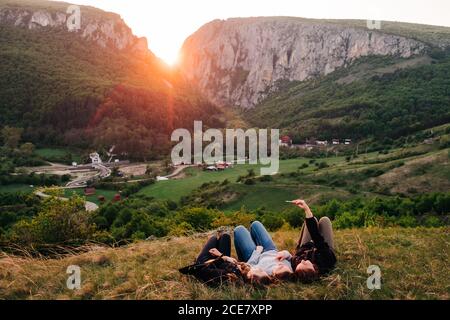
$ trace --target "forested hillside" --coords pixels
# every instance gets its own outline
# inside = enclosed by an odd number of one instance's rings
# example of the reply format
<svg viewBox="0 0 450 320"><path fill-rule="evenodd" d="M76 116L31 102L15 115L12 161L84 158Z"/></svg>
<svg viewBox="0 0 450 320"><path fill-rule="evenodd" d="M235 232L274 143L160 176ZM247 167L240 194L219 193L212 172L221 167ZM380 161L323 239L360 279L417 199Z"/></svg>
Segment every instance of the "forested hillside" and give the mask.
<svg viewBox="0 0 450 320"><path fill-rule="evenodd" d="M283 88L250 111L244 112L244 117L254 125L264 127L269 126L282 128L293 136L298 143L312 137L323 139L344 138L359 140L370 138L381 141L385 139L395 139L425 129L450 122L450 53L438 50L430 56L408 59L403 59L392 57L369 57L361 59L347 69L342 69L320 79L303 82L279 84Z"/></svg>
<svg viewBox="0 0 450 320"><path fill-rule="evenodd" d="M84 148L116 145L118 153L125 152L136 158L146 158L156 156L157 148L168 147L168 135L174 128L191 126L194 119L204 120L207 125L221 126L220 111L197 94L176 72L172 71L146 48L141 47L142 40L134 37L119 16L88 7L82 7L82 12L89 16L82 23L101 27L111 23L121 38L115 40L116 34L104 35L105 42L94 41L83 37L79 33L67 31L64 26L20 26L12 25L15 15L28 14L30 20L38 12L48 13L49 19L59 12L66 13L63 5L45 1L1 1L0 6L0 93L0 126L6 125L24 128L23 140L40 145L67 145ZM118 48L116 43L132 43L124 48ZM112 133L106 129L112 126L118 127Z"/></svg>

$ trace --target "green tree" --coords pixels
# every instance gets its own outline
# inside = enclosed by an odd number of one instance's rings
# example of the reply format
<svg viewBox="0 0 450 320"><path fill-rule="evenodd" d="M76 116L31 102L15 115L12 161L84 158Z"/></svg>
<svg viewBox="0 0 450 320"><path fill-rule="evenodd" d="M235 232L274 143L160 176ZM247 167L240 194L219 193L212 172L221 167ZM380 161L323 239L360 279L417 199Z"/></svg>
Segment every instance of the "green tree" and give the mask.
<svg viewBox="0 0 450 320"><path fill-rule="evenodd" d="M21 153L25 155L26 156L31 156L33 153L35 149L35 148L34 144L28 142L21 145L20 148Z"/></svg>
<svg viewBox="0 0 450 320"><path fill-rule="evenodd" d="M82 244L89 240L93 239L96 229L91 220L92 214L85 211L84 206L84 200L80 197L74 194L67 202L55 197L51 197L43 200L38 213L32 220L22 220L13 226L12 231L12 240L16 242L28 245L53 244L70 244L75 245Z"/></svg>
<svg viewBox="0 0 450 320"><path fill-rule="evenodd" d="M1 134L2 138L5 146L12 149L17 148L21 139L21 137L23 130L22 128L18 128L6 126L2 129Z"/></svg>

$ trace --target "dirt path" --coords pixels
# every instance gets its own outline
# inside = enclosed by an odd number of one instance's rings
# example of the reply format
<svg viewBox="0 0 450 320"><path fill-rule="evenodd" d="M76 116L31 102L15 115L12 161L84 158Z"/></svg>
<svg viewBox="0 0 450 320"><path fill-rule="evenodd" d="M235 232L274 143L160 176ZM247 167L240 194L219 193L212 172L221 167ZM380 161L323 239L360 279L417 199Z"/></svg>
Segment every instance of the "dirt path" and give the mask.
<svg viewBox="0 0 450 320"><path fill-rule="evenodd" d="M167 178L168 179L173 178L180 174L183 170L189 167L195 167L195 165L183 165L179 166L170 174L166 176L161 177L163 178Z"/></svg>
<svg viewBox="0 0 450 320"><path fill-rule="evenodd" d="M93 203L94 202L85 201L85 210L89 212L97 210L99 208L97 204ZM38 191L35 192L36 195L42 198L46 198L50 197L50 196L38 190ZM64 201L68 201L69 199L62 197L56 197L59 199Z"/></svg>

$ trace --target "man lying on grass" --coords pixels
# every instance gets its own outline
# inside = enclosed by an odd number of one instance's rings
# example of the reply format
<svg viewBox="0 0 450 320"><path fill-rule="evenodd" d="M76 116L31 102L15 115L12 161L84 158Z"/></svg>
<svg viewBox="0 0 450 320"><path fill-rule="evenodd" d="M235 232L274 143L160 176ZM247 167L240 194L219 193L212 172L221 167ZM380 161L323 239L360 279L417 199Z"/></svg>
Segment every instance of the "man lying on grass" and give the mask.
<svg viewBox="0 0 450 320"><path fill-rule="evenodd" d="M330 219L323 217L318 222L304 200L294 200L291 202L305 211L306 217L296 249L293 257L287 250L279 251L264 226L258 221L253 222L249 230L242 226L236 227L234 231L234 242L239 261L231 257L231 240L230 235L226 233L211 237L204 247L193 265L180 269L180 273L193 275L201 281L209 285L220 285L227 282L239 280L255 284L269 284L280 280L297 279L303 282L310 282L329 272L334 268L336 261L334 250L333 233Z"/></svg>

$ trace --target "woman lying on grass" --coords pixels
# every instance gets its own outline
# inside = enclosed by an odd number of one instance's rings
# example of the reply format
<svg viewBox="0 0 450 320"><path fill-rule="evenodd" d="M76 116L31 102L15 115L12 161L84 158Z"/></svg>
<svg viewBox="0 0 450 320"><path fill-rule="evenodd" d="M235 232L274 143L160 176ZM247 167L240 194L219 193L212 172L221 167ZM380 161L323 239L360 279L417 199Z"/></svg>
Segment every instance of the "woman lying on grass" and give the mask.
<svg viewBox="0 0 450 320"><path fill-rule="evenodd" d="M219 286L226 283L233 282L248 282L256 284L270 283L270 279L268 275L258 268L254 268L248 264L240 262L231 257L231 236L227 233L222 233L211 237L206 243L196 260L194 264L180 269L180 272L187 275L192 275L204 283L210 286Z"/></svg>
<svg viewBox="0 0 450 320"><path fill-rule="evenodd" d="M288 251L283 251L279 252L269 233L260 221L254 221L250 227L250 231L243 226L236 227L234 231L234 242L239 261L245 262L251 266L253 270L258 270L258 273L263 276L261 280L268 282L278 280L284 280L288 279L293 275L293 271L290 260L291 256Z"/></svg>
<svg viewBox="0 0 450 320"><path fill-rule="evenodd" d="M336 263L336 257L334 251L334 245L332 223L328 217L322 217L319 221L314 217L312 212L304 200L295 200L291 202L305 211L306 219L301 231L300 237L294 254L291 259L292 267L298 280L305 282L310 282L331 271L334 267Z"/></svg>
<svg viewBox="0 0 450 320"><path fill-rule="evenodd" d="M336 263L336 257L334 251L333 231L330 219L326 217L317 220L304 200L294 200L291 202L305 211L306 217L296 249L293 257L287 250L279 251L264 226L258 221L253 222L249 231L243 226L236 227L234 231L234 242L239 261L231 257L231 236L226 233L211 237L203 248L194 265L180 269L180 273L192 275L206 284L216 286L228 282L242 281L257 284L265 284L295 278L303 282L312 282L333 269Z"/></svg>

